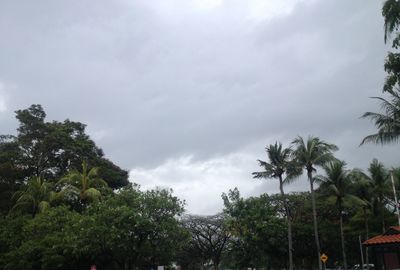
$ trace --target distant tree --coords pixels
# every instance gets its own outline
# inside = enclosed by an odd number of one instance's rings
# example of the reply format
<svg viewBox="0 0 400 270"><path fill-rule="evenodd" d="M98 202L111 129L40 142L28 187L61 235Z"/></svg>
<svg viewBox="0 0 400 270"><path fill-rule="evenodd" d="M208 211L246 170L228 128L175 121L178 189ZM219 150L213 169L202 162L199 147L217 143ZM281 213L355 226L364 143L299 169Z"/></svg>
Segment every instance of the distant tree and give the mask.
<svg viewBox="0 0 400 270"><path fill-rule="evenodd" d="M203 265L209 261L211 261L215 270L218 270L222 256L227 246L230 236L228 231L225 226L224 217L221 213L217 215L209 216L201 216L187 215L182 221L183 226L189 232L191 239L189 244L201 257Z"/></svg>
<svg viewBox="0 0 400 270"><path fill-rule="evenodd" d="M371 192L373 196L372 199L372 204L374 213L378 216L379 213L382 226L382 232L385 232L386 228L385 219L385 214L387 199L387 195L390 191L389 181L389 175L387 170L382 163L375 158L371 163L368 169L369 175L369 180L372 184L372 190Z"/></svg>
<svg viewBox="0 0 400 270"><path fill-rule="evenodd" d="M0 213L5 214L9 211L12 206L12 202L11 198L16 191L20 189L24 182L25 175L23 170L19 166L19 148L17 143L15 143L13 136L0 135Z"/></svg>
<svg viewBox="0 0 400 270"><path fill-rule="evenodd" d="M232 236L231 244L229 250L231 260L235 263L231 263L231 267L240 269L249 268L287 268L287 247L287 229L285 221L282 217L285 213L281 196L271 197L266 194L256 197L244 198L240 196L239 190L235 188L234 190L230 190L228 194L223 194L222 196L224 203L224 212L226 215L226 224Z"/></svg>
<svg viewBox="0 0 400 270"><path fill-rule="evenodd" d="M353 184L350 176L350 172L346 168L346 163L343 161L334 161L326 164L322 166L325 172L325 175L317 175L315 178L316 181L320 183L320 191L326 200L331 203L335 205L339 219L340 223L340 234L342 247L343 265L345 270L347 270L347 262L345 244L345 240L343 226L343 220L344 210L346 205L348 206L358 204L362 205L362 201L354 195L350 193Z"/></svg>
<svg viewBox="0 0 400 270"><path fill-rule="evenodd" d="M359 204L359 208L362 213L361 215L363 220L365 233L364 240L369 239L370 230L369 229L369 220L371 215L372 203L373 194L372 193L373 184L369 177L362 171L357 169L353 169L349 175L353 180L354 184L351 191L354 194L363 202ZM367 265L369 270L369 256L368 247L366 247L366 257L365 255ZM355 216L357 216L357 212Z"/></svg>
<svg viewBox="0 0 400 270"><path fill-rule="evenodd" d="M321 251L318 233L317 216L316 208L315 204L314 183L313 173L316 171L316 166L322 166L327 163L334 160L333 151L335 151L339 148L336 145L328 143L319 139L318 137L314 137L310 136L306 142L302 137L298 136L292 143L294 147L293 155L299 164L306 170L310 186L311 197L313 213L314 229L314 233L317 250L317 258L318 262L319 270L322 270L322 264L320 258Z"/></svg>
<svg viewBox="0 0 400 270"><path fill-rule="evenodd" d="M252 173L254 178L274 178L278 179L280 191L282 198L284 206L286 219L288 224L288 243L289 265L289 269L293 270L293 256L291 220L289 212L288 202L288 198L286 198L283 188L284 182L288 183L289 182L296 177L298 177L301 173L302 168L297 164L295 160L292 160L292 150L289 148L283 148L281 143L276 142L274 145L269 145L266 149L268 161L258 160L260 166L263 167L264 171Z"/></svg>

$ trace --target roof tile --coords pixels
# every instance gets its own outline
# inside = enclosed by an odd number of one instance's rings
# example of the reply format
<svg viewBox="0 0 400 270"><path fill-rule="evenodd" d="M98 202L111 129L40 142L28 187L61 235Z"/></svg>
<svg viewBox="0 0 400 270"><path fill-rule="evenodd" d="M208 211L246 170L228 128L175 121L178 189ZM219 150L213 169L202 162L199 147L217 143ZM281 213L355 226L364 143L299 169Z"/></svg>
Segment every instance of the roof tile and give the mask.
<svg viewBox="0 0 400 270"><path fill-rule="evenodd" d="M400 243L400 234L396 234L392 235L379 235L369 239L363 242L365 243L362 244L367 245L372 245L385 244L396 243Z"/></svg>

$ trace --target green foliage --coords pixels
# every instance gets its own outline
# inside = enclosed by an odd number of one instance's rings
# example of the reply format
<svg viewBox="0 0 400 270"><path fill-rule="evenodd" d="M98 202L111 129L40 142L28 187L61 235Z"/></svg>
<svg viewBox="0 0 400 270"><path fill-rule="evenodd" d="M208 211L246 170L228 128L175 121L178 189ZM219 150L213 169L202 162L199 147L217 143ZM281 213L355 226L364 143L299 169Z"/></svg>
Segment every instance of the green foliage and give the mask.
<svg viewBox="0 0 400 270"><path fill-rule="evenodd" d="M52 207L43 213L39 213L33 218L22 216L12 216L0 219L0 269L88 269L92 263L103 269L132 269L136 266L146 268L156 264L168 265L181 245L183 230L177 218L183 212L182 203L167 190L158 190L146 192L142 192L133 187L128 187L102 201L92 204L82 213L71 211L67 206Z"/></svg>
<svg viewBox="0 0 400 270"><path fill-rule="evenodd" d="M5 150L1 152L0 159L0 172L4 169L9 175L8 179L16 181L18 175L19 179L23 180L33 176L40 176L53 181L61 177L74 168L79 168L82 160L86 160L95 166L100 167L99 172L99 176L107 181L111 188L118 188L128 184L128 173L103 157L103 152L89 137L85 132L85 125L81 123L68 120L61 122L54 121L49 123L45 121L46 114L40 105L32 105L27 109L16 111L16 117L19 122L18 132L16 136L2 135L0 142L0 149Z"/></svg>
<svg viewBox="0 0 400 270"><path fill-rule="evenodd" d="M276 142L274 145L269 145L266 149L268 160L268 162L260 160L258 160L260 166L263 167L264 171L258 172L253 172L252 174L254 178L277 178L280 182L281 186L285 181L286 183L290 182L301 174L301 167L292 157L292 150L289 148L283 148L281 143Z"/></svg>
<svg viewBox="0 0 400 270"><path fill-rule="evenodd" d="M391 100L388 100L381 97L372 97L380 101L381 101L381 107L383 111L382 113L368 112L364 113L362 117L364 118L368 118L373 121L379 132L367 136L362 140L361 144L372 142L378 144L384 144L393 142L397 142L400 136L400 99L399 92L389 89L385 91L391 96ZM400 75L400 68L398 73ZM391 88L395 86L390 86Z"/></svg>
<svg viewBox="0 0 400 270"><path fill-rule="evenodd" d="M83 160L82 165L82 172L75 169L71 170L68 174L59 181L58 181L57 185L61 190L61 192L67 196L76 195L78 196L79 200L82 204L99 200L101 195L100 190L108 187L107 183L102 179L98 177L98 168L94 167L89 170L87 162Z"/></svg>
<svg viewBox="0 0 400 270"><path fill-rule="evenodd" d="M400 112L400 98L399 94L400 70L400 53L396 52L389 52L385 60L384 68L387 74L383 88L383 92L387 94L389 98L379 97L373 97L381 102L381 112L367 112L361 117L367 118L373 121L378 131L374 134L369 135L362 140L361 144L368 142L384 144L396 142L398 141L400 134L400 124L399 120ZM390 35L395 34L392 45L393 49L398 50L400 43L400 34L398 31L400 23L400 3L396 0L386 0L382 9L382 14L384 18L385 33L384 37L385 43L386 43Z"/></svg>
<svg viewBox="0 0 400 270"><path fill-rule="evenodd" d="M231 256L236 258L235 267L243 268L244 267L254 267L256 268L272 264L279 267L286 261L286 245L287 247L286 227L284 219L280 218L278 212L278 208L267 194L257 197L253 197L246 199L240 197L239 191L236 189L230 191L227 195L223 193L224 207L224 211L227 216L227 225L233 237L231 252Z"/></svg>
<svg viewBox="0 0 400 270"><path fill-rule="evenodd" d="M24 189L13 194L13 199L15 200L15 204L11 210L12 212L19 211L23 211L31 214L34 216L40 212L44 212L50 208L50 203L56 199L56 193L52 191L52 184L45 181L40 177L33 177L33 179L30 179Z"/></svg>

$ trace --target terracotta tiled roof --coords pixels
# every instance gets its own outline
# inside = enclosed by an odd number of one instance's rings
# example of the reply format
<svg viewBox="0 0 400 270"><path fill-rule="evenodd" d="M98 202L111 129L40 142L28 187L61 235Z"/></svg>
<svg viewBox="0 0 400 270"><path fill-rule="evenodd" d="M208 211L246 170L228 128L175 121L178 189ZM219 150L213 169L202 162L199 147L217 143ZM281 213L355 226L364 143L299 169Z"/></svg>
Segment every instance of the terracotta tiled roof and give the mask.
<svg viewBox="0 0 400 270"><path fill-rule="evenodd" d="M366 245L380 245L385 244L400 243L400 226L391 226L384 234L376 236L367 240L362 244Z"/></svg>
<svg viewBox="0 0 400 270"><path fill-rule="evenodd" d="M394 234L392 235L379 235L374 237L367 240L362 244L366 245L374 245L387 244L396 243L400 243L400 234Z"/></svg>
<svg viewBox="0 0 400 270"><path fill-rule="evenodd" d="M390 228L400 232L400 226L391 226Z"/></svg>

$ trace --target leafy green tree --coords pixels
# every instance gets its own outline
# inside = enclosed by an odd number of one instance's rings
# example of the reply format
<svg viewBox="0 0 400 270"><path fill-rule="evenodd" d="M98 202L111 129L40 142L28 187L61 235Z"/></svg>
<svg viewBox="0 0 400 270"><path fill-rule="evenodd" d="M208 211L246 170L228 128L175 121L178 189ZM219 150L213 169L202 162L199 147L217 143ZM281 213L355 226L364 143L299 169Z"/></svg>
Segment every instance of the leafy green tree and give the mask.
<svg viewBox="0 0 400 270"><path fill-rule="evenodd" d="M0 213L6 214L12 206L12 201L11 199L14 193L19 190L23 183L25 176L24 171L19 166L19 148L17 143L15 143L13 136L0 135Z"/></svg>
<svg viewBox="0 0 400 270"><path fill-rule="evenodd" d="M320 183L320 191L324 196L324 198L335 205L339 217L340 225L340 233L342 250L343 262L344 269L347 270L347 262L345 244L345 240L343 226L343 220L344 210L346 205L348 206L356 204L362 204L362 202L359 198L354 195L350 193L353 184L352 179L349 172L346 168L346 163L343 161L334 161L326 164L322 166L324 170L326 175L320 175L316 176L316 181Z"/></svg>
<svg viewBox="0 0 400 270"><path fill-rule="evenodd" d="M317 251L317 257L319 269L322 270L322 264L320 258L321 251L318 233L317 216L316 208L315 204L314 183L313 172L317 171L316 170L315 166L321 166L335 159L333 155L333 151L335 151L339 148L336 145L328 143L319 139L318 137L314 137L310 136L306 142L302 137L298 136L292 143L295 149L294 148L293 154L298 163L306 170L310 186L311 197L313 213L314 233Z"/></svg>
<svg viewBox="0 0 400 270"><path fill-rule="evenodd" d="M294 178L301 174L301 167L291 158L292 150L289 148L283 148L281 143L276 142L274 145L269 145L266 149L268 160L268 162L260 160L258 160L260 166L264 168L264 171L252 173L254 178L274 178L278 179L279 183L280 192L284 203L285 213L288 225L288 243L289 265L289 269L293 270L293 257L292 236L291 221L289 213L288 202L283 189L284 182L288 183Z"/></svg>
<svg viewBox="0 0 400 270"><path fill-rule="evenodd" d="M285 248L287 237L287 228L284 219L280 216L279 209L283 208L275 203L276 201L266 194L256 197L245 198L241 197L238 189L230 190L228 194L223 194L222 196L224 203L224 212L226 215L226 220L227 228L232 236L231 245L229 249L233 263L232 267L239 268L261 268L265 267L269 270L271 267L282 268L287 267L285 258L287 258L287 248ZM280 196L277 200L282 205L282 199Z"/></svg>
<svg viewBox="0 0 400 270"><path fill-rule="evenodd" d="M1 229L0 235L9 236L7 237L18 239L18 241L9 243L8 249L1 255L0 264L1 269L13 270L22 269L41 269L45 270L56 269L80 269L77 264L77 260L72 255L76 247L74 239L74 234L70 234L70 226L79 221L79 215L64 206L60 207L54 207L43 213L39 213L32 219L26 219L19 217L15 217L9 220L6 220L9 227ZM22 221L23 223L18 222L16 223L10 221Z"/></svg>
<svg viewBox="0 0 400 270"><path fill-rule="evenodd" d="M45 122L46 114L41 105L31 105L29 108L16 111L16 117L19 122L16 136L1 135L7 140L0 140L0 149L8 149L0 156L0 169L8 164L7 168L11 168L17 173L23 172L20 179L25 180L33 175L37 176L41 176L51 181L55 181L66 174L70 170L79 166L82 160L87 160L96 167L100 167L99 174L101 178L107 179L108 183L111 188L119 188L128 184L128 173L117 166L110 161L104 158L104 153L85 132L85 125L81 123L68 120L61 122L56 121L50 122Z"/></svg>

